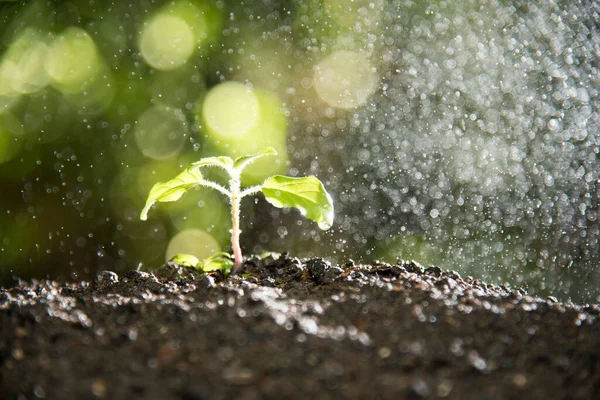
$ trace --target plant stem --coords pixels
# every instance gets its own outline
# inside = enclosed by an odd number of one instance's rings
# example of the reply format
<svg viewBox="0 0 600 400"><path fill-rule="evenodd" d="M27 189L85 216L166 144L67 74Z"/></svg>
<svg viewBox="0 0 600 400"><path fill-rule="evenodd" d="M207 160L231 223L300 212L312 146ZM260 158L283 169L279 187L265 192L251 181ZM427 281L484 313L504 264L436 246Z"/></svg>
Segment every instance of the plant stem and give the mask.
<svg viewBox="0 0 600 400"><path fill-rule="evenodd" d="M228 198L232 197L231 196L231 192L226 189L222 186L214 182L207 180L202 179L199 183L204 186L207 187L212 188L218 191L224 195Z"/></svg>
<svg viewBox="0 0 600 400"><path fill-rule="evenodd" d="M239 243L239 239L241 231L239 227L240 203L241 198L240 191L240 174L237 172L231 174L230 185L230 195L232 219L231 241L234 260L234 264L232 273L238 272L243 263L241 248Z"/></svg>

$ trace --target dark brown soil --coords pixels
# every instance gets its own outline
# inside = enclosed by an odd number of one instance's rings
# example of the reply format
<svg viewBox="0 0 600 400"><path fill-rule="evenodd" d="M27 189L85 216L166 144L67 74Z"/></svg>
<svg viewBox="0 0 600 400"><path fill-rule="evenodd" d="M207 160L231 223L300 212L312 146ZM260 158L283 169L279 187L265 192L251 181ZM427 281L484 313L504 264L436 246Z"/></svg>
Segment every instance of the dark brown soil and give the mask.
<svg viewBox="0 0 600 400"><path fill-rule="evenodd" d="M361 399L442 398L465 399L600 399L600 306L580 306L531 297L523 291L511 291L433 268L424 269L415 263L331 266L318 258L306 261L283 257L277 260L255 258L246 263L243 276L206 275L172 264L152 273L132 271L120 277L111 272L100 273L94 283L67 284L51 281L22 282L11 289L0 291L0 351L2 396L8 399L261 399L265 398L322 399L346 398Z"/></svg>

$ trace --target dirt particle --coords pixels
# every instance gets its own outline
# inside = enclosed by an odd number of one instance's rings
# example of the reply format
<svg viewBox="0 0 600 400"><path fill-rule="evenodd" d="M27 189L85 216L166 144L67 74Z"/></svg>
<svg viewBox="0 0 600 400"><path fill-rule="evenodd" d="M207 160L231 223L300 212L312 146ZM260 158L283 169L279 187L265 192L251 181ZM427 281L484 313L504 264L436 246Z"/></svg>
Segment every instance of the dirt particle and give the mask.
<svg viewBox="0 0 600 400"><path fill-rule="evenodd" d="M487 363L483 358L479 356L478 352L474 350L473 350L468 353L468 359L472 366L479 371L484 372L488 371L487 370Z"/></svg>
<svg viewBox="0 0 600 400"><path fill-rule="evenodd" d="M338 267L332 267L330 263L320 258L317 258L308 260L306 264L309 272L311 276L315 283L320 284L325 284L330 283L344 271Z"/></svg>
<svg viewBox="0 0 600 400"><path fill-rule="evenodd" d="M16 329L15 327L15 336L20 338L27 337L29 334L28 330L25 328L21 327L17 327Z"/></svg>
<svg viewBox="0 0 600 400"><path fill-rule="evenodd" d="M428 397L430 394L430 390L429 386L423 379L419 378L414 378L412 382L411 387L413 393L420 397Z"/></svg>
<svg viewBox="0 0 600 400"><path fill-rule="evenodd" d="M391 349L387 347L382 347L378 349L378 354L380 358L384 359L388 358L391 354Z"/></svg>
<svg viewBox="0 0 600 400"><path fill-rule="evenodd" d="M21 360L24 358L24 354L23 350L19 348L15 348L12 352L12 355L15 360Z"/></svg>
<svg viewBox="0 0 600 400"><path fill-rule="evenodd" d="M514 374L512 380L514 385L520 388L524 387L527 383L527 379L525 375L518 373L519 374Z"/></svg>
<svg viewBox="0 0 600 400"><path fill-rule="evenodd" d="M44 388L40 385L36 385L33 392L35 397L42 399L43 399L47 396L46 395Z"/></svg>
<svg viewBox="0 0 600 400"><path fill-rule="evenodd" d="M158 348L156 356L157 360L160 365L165 365L171 363L177 355L177 351L179 347L177 343L165 343Z"/></svg>
<svg viewBox="0 0 600 400"><path fill-rule="evenodd" d="M216 282L215 277L207 275L203 275L205 276L200 277L198 281L199 283L199 287L203 289L207 289L216 287Z"/></svg>
<svg viewBox="0 0 600 400"><path fill-rule="evenodd" d="M92 382L91 387L91 391L93 395L99 398L104 398L106 394L106 384L104 380L102 379L96 379Z"/></svg>
<svg viewBox="0 0 600 400"><path fill-rule="evenodd" d="M413 260L402 265L408 272L415 273L420 275L424 274L425 271L423 266L419 263Z"/></svg>
<svg viewBox="0 0 600 400"><path fill-rule="evenodd" d="M452 391L453 387L453 382L450 380L445 379L443 380L437 384L436 388L436 392L437 396L442 398L445 397L449 396Z"/></svg>
<svg viewBox="0 0 600 400"><path fill-rule="evenodd" d="M222 374L222 378L229 384L236 385L246 385L252 383L254 379L254 373L249 369L238 364L234 362L233 364L223 370Z"/></svg>
<svg viewBox="0 0 600 400"><path fill-rule="evenodd" d="M97 274L94 282L92 286L95 290L101 291L105 290L118 283L119 279L117 274L111 271L102 271Z"/></svg>

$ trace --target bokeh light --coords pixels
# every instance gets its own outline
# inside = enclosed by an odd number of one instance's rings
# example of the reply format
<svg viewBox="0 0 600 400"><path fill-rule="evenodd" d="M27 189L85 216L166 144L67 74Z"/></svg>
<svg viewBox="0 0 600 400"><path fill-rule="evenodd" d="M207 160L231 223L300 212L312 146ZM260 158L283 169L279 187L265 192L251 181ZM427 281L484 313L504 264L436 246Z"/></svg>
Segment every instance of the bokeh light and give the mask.
<svg viewBox="0 0 600 400"><path fill-rule="evenodd" d="M220 12L214 6L213 1L195 0L181 0L168 3L162 10L163 14L177 17L183 20L187 25L193 34L197 48L202 49L212 42L218 40L222 23Z"/></svg>
<svg viewBox="0 0 600 400"><path fill-rule="evenodd" d="M167 15L162 13L153 17L144 27L140 37L139 45L141 53L145 61L152 67L159 70L170 70L178 68L185 64L194 51L196 41L193 32L184 19L173 15Z"/></svg>
<svg viewBox="0 0 600 400"><path fill-rule="evenodd" d="M138 119L135 129L135 140L138 147L145 156L158 160L166 159L174 156L178 154L184 145L188 132L188 125L185 116L181 110L164 106L158 105L152 107L144 112Z"/></svg>
<svg viewBox="0 0 600 400"><path fill-rule="evenodd" d="M51 44L46 62L46 69L56 88L63 92L70 93L80 93L95 80L101 70L103 63L99 56L96 46L93 40L85 30L75 27L69 27L54 39Z"/></svg>
<svg viewBox="0 0 600 400"><path fill-rule="evenodd" d="M53 39L50 45L46 62L46 70L51 79L52 86L64 95L65 99L80 115L96 115L106 110L114 99L115 93L113 78L100 54L94 41L86 30L76 27L69 27Z"/></svg>
<svg viewBox="0 0 600 400"><path fill-rule="evenodd" d="M201 260L205 259L214 254L220 251L220 247L217 241L209 234L199 229L187 229L177 233L170 241L165 252L165 261L167 261L177 254L181 253L194 255Z"/></svg>
<svg viewBox="0 0 600 400"><path fill-rule="evenodd" d="M27 30L17 39L5 53L0 66L0 80L5 88L0 90L0 94L10 95L10 92L22 94L34 93L47 85L49 81L49 77L45 70L44 65L46 59L48 55L48 47L45 42L45 38L43 34L37 33L31 30Z"/></svg>
<svg viewBox="0 0 600 400"><path fill-rule="evenodd" d="M374 66L362 55L358 52L346 50L341 50L333 53L326 57L315 67L314 86L320 98L328 104L334 107L344 109L350 109L358 107L364 104L373 94L377 88L378 80L378 76Z"/></svg>
<svg viewBox="0 0 600 400"><path fill-rule="evenodd" d="M375 29L376 25L379 23L384 11L384 0L355 0L351 1L343 0L324 0L323 3L329 17L336 23L337 27L341 29L358 31L356 33L365 33Z"/></svg>
<svg viewBox="0 0 600 400"><path fill-rule="evenodd" d="M284 171L288 160L286 147L287 135L286 117L280 100L270 92L251 88L239 82L230 81L216 86L199 102L199 114L198 118L212 146L220 152L233 157L255 153L267 147L272 147L279 152L277 156L260 159L254 163L244 171L244 177L249 184L258 183L270 175Z"/></svg>
<svg viewBox="0 0 600 400"><path fill-rule="evenodd" d="M260 118L259 102L253 90L242 83L232 81L220 84L212 88L203 100L201 109L202 117L207 132L217 140L222 140L226 142L236 142L243 139L253 128L259 124Z"/></svg>

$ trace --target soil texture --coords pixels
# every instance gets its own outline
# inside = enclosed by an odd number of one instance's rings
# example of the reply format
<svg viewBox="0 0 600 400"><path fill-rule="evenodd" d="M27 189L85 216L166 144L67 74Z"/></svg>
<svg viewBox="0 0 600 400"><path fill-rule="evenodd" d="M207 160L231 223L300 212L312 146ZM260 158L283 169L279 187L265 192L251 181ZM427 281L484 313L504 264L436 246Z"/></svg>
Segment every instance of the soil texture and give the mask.
<svg viewBox="0 0 600 400"><path fill-rule="evenodd" d="M553 298L540 299L528 295L524 290L510 290L409 261L390 264L333 266L321 259L301 260L284 255L276 259L255 257L246 261L242 275L225 277L219 272L205 274L171 263L152 273L133 271L120 275L107 271L99 273L94 282L64 283L47 280L15 283L14 287L0 291L0 398L12 399L388 399L450 398L455 399L600 399L600 306L562 303Z"/></svg>

